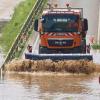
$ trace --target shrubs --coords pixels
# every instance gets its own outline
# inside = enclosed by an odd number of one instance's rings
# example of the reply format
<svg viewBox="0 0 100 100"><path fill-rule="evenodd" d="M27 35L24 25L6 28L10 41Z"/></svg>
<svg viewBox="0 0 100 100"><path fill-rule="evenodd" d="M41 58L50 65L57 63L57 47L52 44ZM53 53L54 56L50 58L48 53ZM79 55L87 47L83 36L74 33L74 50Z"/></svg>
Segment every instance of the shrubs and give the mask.
<svg viewBox="0 0 100 100"><path fill-rule="evenodd" d="M96 65L92 62L81 60L77 61L73 60L64 61L66 60L62 61L54 62L54 61L47 59L49 60L30 61L32 60L12 60L12 61L5 65L5 70L8 71L19 71L17 72L26 71L37 72L41 71L45 72L49 71L50 72L62 72L77 73L82 73L89 74L95 72Z"/></svg>
<svg viewBox="0 0 100 100"><path fill-rule="evenodd" d="M94 50L100 49L100 45L98 44L93 44L92 47Z"/></svg>

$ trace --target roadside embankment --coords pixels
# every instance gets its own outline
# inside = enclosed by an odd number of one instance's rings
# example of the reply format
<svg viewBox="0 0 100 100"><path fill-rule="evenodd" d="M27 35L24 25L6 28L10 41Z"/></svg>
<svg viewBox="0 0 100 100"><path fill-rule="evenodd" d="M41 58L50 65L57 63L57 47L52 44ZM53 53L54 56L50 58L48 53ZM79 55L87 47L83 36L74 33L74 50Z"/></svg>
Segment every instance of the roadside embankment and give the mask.
<svg viewBox="0 0 100 100"><path fill-rule="evenodd" d="M67 60L62 61L58 61L54 62L54 61L47 59L49 60L41 60L37 61L27 60L13 60L5 65L5 70L8 71L23 72L42 72L40 71L45 72L57 72L76 73L90 74L94 72L100 72L100 65L98 65L98 66L91 61L78 60L80 61L71 60L65 61Z"/></svg>
<svg viewBox="0 0 100 100"><path fill-rule="evenodd" d="M3 49L5 53L7 53L11 47L13 42L20 31L20 30L28 15L36 1L37 0L26 0L22 1L14 10L14 13L11 20L8 22L2 30L2 36L0 38L0 45Z"/></svg>
<svg viewBox="0 0 100 100"><path fill-rule="evenodd" d="M1 31L4 26L8 23L8 20L0 20L0 36L2 32L3 31Z"/></svg>

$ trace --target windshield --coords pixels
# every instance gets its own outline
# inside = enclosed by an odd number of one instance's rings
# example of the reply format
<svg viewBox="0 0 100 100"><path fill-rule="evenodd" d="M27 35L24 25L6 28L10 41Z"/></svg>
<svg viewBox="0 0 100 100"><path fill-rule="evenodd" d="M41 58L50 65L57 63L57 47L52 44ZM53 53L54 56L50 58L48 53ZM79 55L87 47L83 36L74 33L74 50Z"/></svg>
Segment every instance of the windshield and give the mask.
<svg viewBox="0 0 100 100"><path fill-rule="evenodd" d="M70 15L46 15L42 17L43 31L46 32L78 32L78 20L79 16L75 15L74 15L68 14Z"/></svg>

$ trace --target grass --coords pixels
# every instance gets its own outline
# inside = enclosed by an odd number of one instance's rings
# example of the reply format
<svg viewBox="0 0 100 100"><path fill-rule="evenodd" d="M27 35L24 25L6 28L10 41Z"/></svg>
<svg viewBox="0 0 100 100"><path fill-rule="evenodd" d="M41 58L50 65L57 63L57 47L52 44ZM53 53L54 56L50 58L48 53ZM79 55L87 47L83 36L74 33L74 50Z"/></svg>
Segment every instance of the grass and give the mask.
<svg viewBox="0 0 100 100"><path fill-rule="evenodd" d="M3 33L1 38L0 39L0 44L3 49L4 52L7 53L11 47L13 42L20 31L20 30L28 15L33 6L36 1L37 0L26 0L22 2L16 7L13 15L12 18L8 23L2 30L2 34Z"/></svg>

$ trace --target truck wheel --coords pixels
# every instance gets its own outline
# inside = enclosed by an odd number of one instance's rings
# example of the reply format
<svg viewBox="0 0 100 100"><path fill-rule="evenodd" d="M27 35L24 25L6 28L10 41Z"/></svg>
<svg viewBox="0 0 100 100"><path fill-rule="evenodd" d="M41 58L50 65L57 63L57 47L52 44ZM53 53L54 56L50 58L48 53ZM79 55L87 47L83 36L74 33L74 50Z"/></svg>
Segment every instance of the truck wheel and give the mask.
<svg viewBox="0 0 100 100"><path fill-rule="evenodd" d="M90 53L90 44L86 46L86 49L87 53Z"/></svg>
<svg viewBox="0 0 100 100"><path fill-rule="evenodd" d="M40 46L39 47L39 54L44 54L45 52L44 48Z"/></svg>
<svg viewBox="0 0 100 100"><path fill-rule="evenodd" d="M86 40L83 40L81 47L82 53L86 53Z"/></svg>
<svg viewBox="0 0 100 100"><path fill-rule="evenodd" d="M82 53L82 51L81 46L74 48L74 53Z"/></svg>
<svg viewBox="0 0 100 100"><path fill-rule="evenodd" d="M39 54L48 54L48 51L46 47L39 46Z"/></svg>
<svg viewBox="0 0 100 100"><path fill-rule="evenodd" d="M82 52L79 52L85 54L86 52L86 40L84 38L81 43L80 50Z"/></svg>

